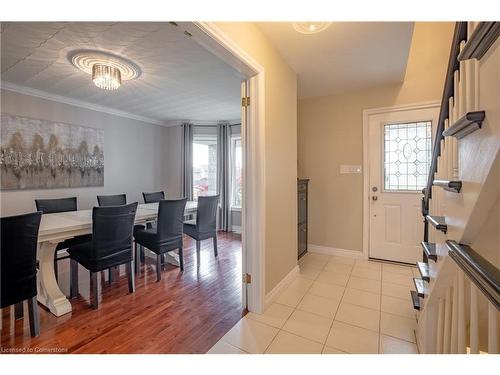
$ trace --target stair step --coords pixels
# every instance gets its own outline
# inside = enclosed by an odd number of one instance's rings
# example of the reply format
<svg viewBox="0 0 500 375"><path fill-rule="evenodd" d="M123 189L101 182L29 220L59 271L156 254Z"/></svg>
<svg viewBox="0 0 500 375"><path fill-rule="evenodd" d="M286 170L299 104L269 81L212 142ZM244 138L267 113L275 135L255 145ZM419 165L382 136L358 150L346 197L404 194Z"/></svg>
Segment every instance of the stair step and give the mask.
<svg viewBox="0 0 500 375"><path fill-rule="evenodd" d="M415 310L421 310L420 299L416 291L412 290L410 292L413 306Z"/></svg>
<svg viewBox="0 0 500 375"><path fill-rule="evenodd" d="M434 186L438 186L443 188L445 190L453 192L459 193L462 187L462 181L454 180L456 181L438 180L434 180L433 183Z"/></svg>
<svg viewBox="0 0 500 375"><path fill-rule="evenodd" d="M485 117L485 111L477 111L473 112L469 112L459 119L453 124L445 130L443 131L442 136L452 136L458 139L460 139L477 130L481 128L483 122Z"/></svg>
<svg viewBox="0 0 500 375"><path fill-rule="evenodd" d="M447 230L447 226L446 221L444 216L437 216L427 215L426 218L429 223L438 230L439 230L446 234Z"/></svg>
<svg viewBox="0 0 500 375"><path fill-rule="evenodd" d="M430 259L436 262L437 260L436 244L434 243L426 242L424 241L420 243L428 259Z"/></svg>
<svg viewBox="0 0 500 375"><path fill-rule="evenodd" d="M421 279L415 278L413 279L416 290L416 292L418 295L418 296L423 298L425 295L424 291L425 291L424 281Z"/></svg>
<svg viewBox="0 0 500 375"><path fill-rule="evenodd" d="M417 262L417 266L422 279L423 280L429 282L430 280L430 273L429 264L424 262Z"/></svg>

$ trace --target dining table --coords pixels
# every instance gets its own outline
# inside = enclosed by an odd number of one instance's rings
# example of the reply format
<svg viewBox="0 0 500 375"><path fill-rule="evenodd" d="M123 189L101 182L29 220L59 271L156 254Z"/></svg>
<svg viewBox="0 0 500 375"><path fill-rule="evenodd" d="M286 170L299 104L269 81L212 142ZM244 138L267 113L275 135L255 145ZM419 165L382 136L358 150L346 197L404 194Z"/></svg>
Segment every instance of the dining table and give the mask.
<svg viewBox="0 0 500 375"><path fill-rule="evenodd" d="M41 220L38 237L38 245L37 256L39 263L39 269L37 275L38 302L45 306L53 314L58 317L71 312L72 308L71 303L59 287L54 270L54 259L57 245L63 241L78 236L92 233L92 209L47 214L43 214ZM157 219L159 203L149 203L147 204L139 204L136 213L135 220L135 224L143 224L154 221ZM187 201L185 209L185 216L196 214L197 206L197 201ZM173 256L166 260L176 264L176 260Z"/></svg>

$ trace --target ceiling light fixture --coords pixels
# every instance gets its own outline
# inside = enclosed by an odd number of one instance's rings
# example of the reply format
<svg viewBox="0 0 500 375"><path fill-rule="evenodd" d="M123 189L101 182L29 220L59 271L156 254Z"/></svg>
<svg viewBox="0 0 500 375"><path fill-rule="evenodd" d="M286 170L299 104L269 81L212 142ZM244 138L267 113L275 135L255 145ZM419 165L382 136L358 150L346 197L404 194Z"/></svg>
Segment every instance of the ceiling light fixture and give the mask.
<svg viewBox="0 0 500 375"><path fill-rule="evenodd" d="M327 29L332 23L333 22L293 22L292 24L294 29L298 32L304 34L313 34L318 33Z"/></svg>
<svg viewBox="0 0 500 375"><path fill-rule="evenodd" d="M82 71L92 76L92 80L97 87L107 90L117 90L121 85L123 80L130 80L138 78L141 74L141 70L137 65L130 61L121 57L108 52L88 50L79 50L71 52L68 56L68 60L76 67Z"/></svg>
<svg viewBox="0 0 500 375"><path fill-rule="evenodd" d="M101 89L110 90L115 90L119 88L121 84L121 74L120 70L112 66L100 64L94 64L92 68L92 79L95 85Z"/></svg>

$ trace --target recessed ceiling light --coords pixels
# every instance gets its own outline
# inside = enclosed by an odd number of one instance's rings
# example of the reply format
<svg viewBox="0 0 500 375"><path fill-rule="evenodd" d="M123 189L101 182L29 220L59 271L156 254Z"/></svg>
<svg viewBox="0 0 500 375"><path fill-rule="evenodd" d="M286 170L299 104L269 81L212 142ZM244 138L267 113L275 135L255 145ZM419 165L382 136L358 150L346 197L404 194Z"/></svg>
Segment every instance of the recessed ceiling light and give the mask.
<svg viewBox="0 0 500 375"><path fill-rule="evenodd" d="M325 30L326 29L333 23L331 22L293 22L292 24L294 29L298 32L304 34L313 34L318 33Z"/></svg>
<svg viewBox="0 0 500 375"><path fill-rule="evenodd" d="M141 70L137 65L130 61L121 57L108 52L92 50L80 50L71 52L68 56L68 59L75 67L92 76L92 80L97 87L107 90L115 90L119 88L123 80L132 80L137 78L142 74Z"/></svg>

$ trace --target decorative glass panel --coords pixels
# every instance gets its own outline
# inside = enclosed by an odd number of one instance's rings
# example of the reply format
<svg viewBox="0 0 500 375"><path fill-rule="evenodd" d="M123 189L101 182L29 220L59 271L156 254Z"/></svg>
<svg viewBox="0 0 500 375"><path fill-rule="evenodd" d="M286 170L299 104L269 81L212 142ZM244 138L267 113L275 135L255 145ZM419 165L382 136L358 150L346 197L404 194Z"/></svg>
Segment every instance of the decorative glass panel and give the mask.
<svg viewBox="0 0 500 375"><path fill-rule="evenodd" d="M398 124L388 124L384 126L384 186L385 190L409 191L418 191L422 189L426 186L430 166L431 156L431 121L425 122L418 122Z"/></svg>

